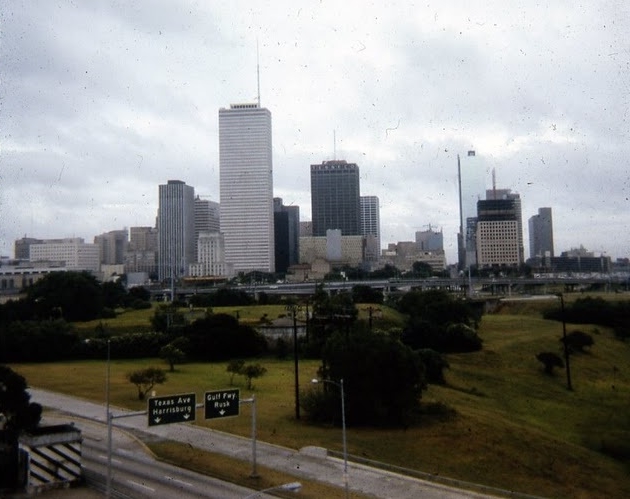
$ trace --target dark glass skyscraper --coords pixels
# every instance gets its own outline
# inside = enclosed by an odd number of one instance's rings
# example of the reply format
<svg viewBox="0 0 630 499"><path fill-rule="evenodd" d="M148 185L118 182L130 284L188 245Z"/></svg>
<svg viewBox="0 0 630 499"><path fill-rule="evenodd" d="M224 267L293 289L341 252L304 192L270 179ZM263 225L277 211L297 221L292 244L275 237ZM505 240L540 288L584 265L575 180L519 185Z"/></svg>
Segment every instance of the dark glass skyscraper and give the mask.
<svg viewBox="0 0 630 499"><path fill-rule="evenodd" d="M529 220L530 256L530 258L547 256L554 257L553 229L552 216L552 210L550 207L538 208L538 214L533 216Z"/></svg>
<svg viewBox="0 0 630 499"><path fill-rule="evenodd" d="M341 160L323 161L322 164L311 165L311 196L313 231L313 236L326 236L327 229L340 229L343 236L356 235L361 235L360 179L359 174L359 167L355 164Z"/></svg>

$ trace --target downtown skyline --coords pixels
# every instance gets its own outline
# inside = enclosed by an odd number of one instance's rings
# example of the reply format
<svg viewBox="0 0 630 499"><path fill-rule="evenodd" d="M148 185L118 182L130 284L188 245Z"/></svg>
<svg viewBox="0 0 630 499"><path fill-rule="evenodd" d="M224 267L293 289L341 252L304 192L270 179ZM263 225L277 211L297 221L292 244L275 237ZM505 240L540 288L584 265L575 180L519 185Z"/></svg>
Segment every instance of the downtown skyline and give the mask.
<svg viewBox="0 0 630 499"><path fill-rule="evenodd" d="M282 7L231 5L203 7L185 2L160 2L157 8L74 5L64 1L31 9L11 0L0 6L2 75L3 81L0 120L0 255L12 256L14 241L24 236L41 238L82 237L88 242L104 231L155 224L158 185L179 178L213 201L219 201L218 109L231 103L254 102L257 91L256 44L259 40L261 104L273 114L274 197L281 197L286 205L300 205L301 220L311 220L309 166L336 158L357 164L361 171L361 192L380 197L381 243L409 241L428 224L443 231L448 263L456 263L459 222L456 157L474 149L484 166L486 189L491 187L491 169L496 168L497 186L520 193L524 222L546 205L553 209L556 253L578 246L616 258L630 254L628 166L628 94L624 68L629 55L622 38L629 25L628 5L615 1L605 7L574 7L568 2L537 8L521 2L416 7L405 2L387 10L368 5L355 17L359 4L276 3ZM524 240L530 240L524 223Z"/></svg>

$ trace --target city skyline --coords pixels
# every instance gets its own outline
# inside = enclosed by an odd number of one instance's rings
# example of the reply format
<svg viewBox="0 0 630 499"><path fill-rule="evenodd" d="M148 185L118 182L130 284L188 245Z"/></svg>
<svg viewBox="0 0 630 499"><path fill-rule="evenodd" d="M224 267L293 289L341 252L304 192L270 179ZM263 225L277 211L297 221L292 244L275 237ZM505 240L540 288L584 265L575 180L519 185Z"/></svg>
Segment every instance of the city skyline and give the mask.
<svg viewBox="0 0 630 499"><path fill-rule="evenodd" d="M540 7L521 2L451 4L438 6L338 4L287 3L272 9L236 2L208 7L181 1L164 1L153 7L123 8L113 2L74 5L64 0L31 8L12 0L2 3L2 83L0 201L0 255L12 256L14 241L24 236L40 238L83 237L87 242L105 231L153 224L157 207L154 187L172 178L183 179L199 194L219 201L218 109L230 103L251 102L257 95L256 38L260 41L260 100L274 115L274 196L301 207L301 220L311 220L308 165L341 158L361 166L361 191L380 197L381 243L413 240L417 228L429 224L443 231L448 263L456 263L459 224L456 158L472 149L484 161L486 186L490 186L490 171L496 168L498 185L520 193L524 221L536 214L539 207L553 207L556 253L583 245L594 253L626 258L630 251L628 161L629 155L624 35L630 24L629 6L621 2L575 8L568 1ZM523 224L525 241L529 240L527 224Z"/></svg>

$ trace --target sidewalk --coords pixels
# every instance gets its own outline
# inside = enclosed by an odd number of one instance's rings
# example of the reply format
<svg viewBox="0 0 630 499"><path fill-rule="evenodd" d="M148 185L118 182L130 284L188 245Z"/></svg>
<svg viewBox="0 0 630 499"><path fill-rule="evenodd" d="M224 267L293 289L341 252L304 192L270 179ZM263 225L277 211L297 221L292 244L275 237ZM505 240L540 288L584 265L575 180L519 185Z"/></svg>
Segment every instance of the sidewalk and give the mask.
<svg viewBox="0 0 630 499"><path fill-rule="evenodd" d="M349 487L351 491L384 499L414 499L420 497L427 499L454 499L492 497L478 493L457 489L354 463L348 462ZM149 427L146 422L146 416L134 416L113 420L116 427L185 443L199 449L222 454L243 460L252 460L252 441L248 439L185 423ZM297 478L301 477L326 483L343 488L343 460L328 456L326 450L318 447L306 447L298 451L257 441L257 461L265 466L291 474ZM106 423L105 409L104 405L44 390L30 389L31 400L49 408L101 422ZM112 407L113 416L121 415L130 412Z"/></svg>

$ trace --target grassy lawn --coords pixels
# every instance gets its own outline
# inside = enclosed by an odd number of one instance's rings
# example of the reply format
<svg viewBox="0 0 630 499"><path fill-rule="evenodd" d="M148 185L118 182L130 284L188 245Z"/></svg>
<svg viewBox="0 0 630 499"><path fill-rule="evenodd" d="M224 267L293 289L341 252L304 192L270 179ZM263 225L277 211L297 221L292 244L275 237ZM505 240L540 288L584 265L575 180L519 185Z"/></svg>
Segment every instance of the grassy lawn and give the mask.
<svg viewBox="0 0 630 499"><path fill-rule="evenodd" d="M545 376L535 355L542 350L559 351L562 324L545 320L535 311L524 312L503 307L498 314L484 316L480 330L485 349L477 353L449 355L450 369L446 372L447 386L430 386L423 396L423 401L443 403L456 410L454 418L445 421L429 418L419 427L396 430L379 430L371 428L350 428L348 432L348 450L350 454L430 473L547 497L586 498L630 497L630 403L630 345L617 341L607 329L580 325L580 329L593 335L595 342L591 352L573 356L571 364L574 391L567 391L564 369L558 370L554 377ZM297 449L307 445L317 445L341 451L341 436L339 428L311 426L305 420L295 421L293 363L289 360L258 359L268 370L265 376L254 381L257 404L259 438L264 441ZM11 365L34 386L56 390L100 401L104 401L106 364L102 361ZM156 389L160 395L195 391L199 399L205 391L229 387L230 375L225 371L226 363L210 364L184 364L168 375L168 381ZM131 409L146 409L146 404L137 400L135 387L124 379L127 372L148 365L166 366L158 359L116 361L111 362L111 396L114 404ZM245 436L250 434L249 406L243 406L240 417L205 422L200 412L197 424ZM320 364L315 361L300 361L300 384L303 389L318 389L309 383ZM604 455L602 449L625 454L625 463ZM241 397L248 397L244 379L237 377L233 383L241 389ZM274 316L259 309L252 312L251 317Z"/></svg>

